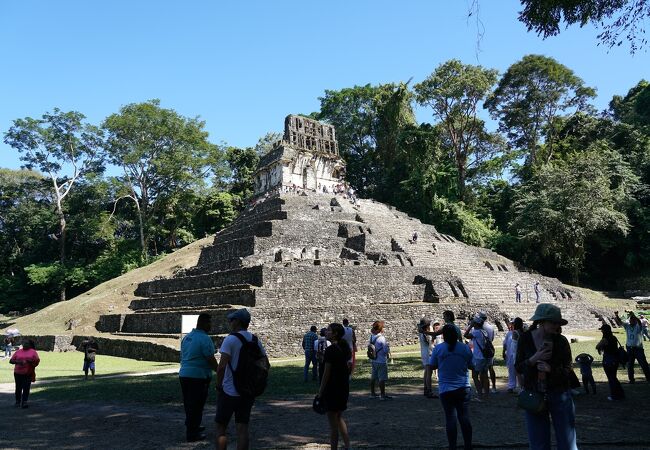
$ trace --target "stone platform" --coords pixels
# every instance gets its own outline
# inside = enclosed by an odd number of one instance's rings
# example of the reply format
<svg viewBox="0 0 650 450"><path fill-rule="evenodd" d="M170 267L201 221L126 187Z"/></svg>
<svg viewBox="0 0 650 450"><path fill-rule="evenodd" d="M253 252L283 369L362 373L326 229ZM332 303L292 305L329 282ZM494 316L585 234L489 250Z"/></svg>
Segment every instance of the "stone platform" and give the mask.
<svg viewBox="0 0 650 450"><path fill-rule="evenodd" d="M233 224L216 235L212 246L203 249L197 266L177 274L173 278L151 280L138 286L130 314L101 316L96 326L98 330L122 336L178 336L181 331L181 315L208 312L213 315L212 335L217 345L227 332L226 314L236 308L248 307L252 315L251 330L260 336L272 356L299 355L302 336L310 325L324 326L347 317L356 328L360 342L368 338L370 325L375 320L385 320L387 337L393 346L417 342L415 326L422 316L441 318L443 309L452 309L463 324L479 310L485 310L501 331L508 319L517 316L528 319L535 307L534 284L537 280L542 288L541 301L558 304L569 321L566 329L596 329L599 325L597 316L609 314L584 301L575 291L557 280L527 271L518 264L489 250L467 245L387 205L368 200L357 200L356 204L340 195L301 191L301 194L277 193L263 196L237 218ZM523 287L523 303L515 303L514 287L517 282ZM411 241L414 231L418 234L417 243Z"/></svg>

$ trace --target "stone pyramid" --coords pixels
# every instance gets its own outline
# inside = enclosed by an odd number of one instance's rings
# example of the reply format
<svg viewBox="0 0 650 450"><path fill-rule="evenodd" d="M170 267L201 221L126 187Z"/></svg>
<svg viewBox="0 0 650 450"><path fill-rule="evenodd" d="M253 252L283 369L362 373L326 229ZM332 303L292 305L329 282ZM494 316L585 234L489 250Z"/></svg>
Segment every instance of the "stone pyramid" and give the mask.
<svg viewBox="0 0 650 450"><path fill-rule="evenodd" d="M596 328L601 311L581 298L574 290L555 279L530 272L515 262L486 249L467 245L392 207L372 200L357 199L341 188L345 165L339 158L334 129L330 126L298 116L288 116L285 122L285 137L261 162L256 179L256 196L247 209L227 228L217 234L212 245L203 249L197 265L168 279L155 279L138 285L130 314L102 316L97 324L98 330L116 334L155 337L178 337L181 331L181 315L208 312L214 316L212 334L217 344L228 331L225 316L232 310L246 306L252 313L251 329L260 336L272 356L301 355L301 337L311 325L323 326L347 317L355 327L360 340L367 339L373 320L386 320L386 335L393 346L417 342L416 324L421 317L441 318L444 310L451 309L463 324L479 310L485 310L501 332L509 318L519 316L528 320L535 308L534 282L539 282L542 289L541 301L558 303L569 322L568 329ZM523 288L523 303L515 303L514 287L518 282Z"/></svg>

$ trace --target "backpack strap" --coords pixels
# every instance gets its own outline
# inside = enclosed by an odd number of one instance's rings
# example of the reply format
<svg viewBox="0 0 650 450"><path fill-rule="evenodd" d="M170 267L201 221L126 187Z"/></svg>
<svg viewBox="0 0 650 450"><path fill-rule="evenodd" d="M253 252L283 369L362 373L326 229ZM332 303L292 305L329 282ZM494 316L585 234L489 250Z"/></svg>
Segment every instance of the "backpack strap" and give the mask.
<svg viewBox="0 0 650 450"><path fill-rule="evenodd" d="M244 336L237 332L233 332L235 333L230 333L229 336L234 336L238 338L242 345L240 349L240 355L241 353L241 348L243 348L249 341L246 340ZM228 362L231 372L234 376L235 369L233 369L232 364L232 356L231 354L231 358ZM255 335L253 335L253 341L257 341L255 340L257 339Z"/></svg>
<svg viewBox="0 0 650 450"><path fill-rule="evenodd" d="M478 340L475 340L475 343L477 347L478 347L481 352L481 355L483 352L483 348L479 345ZM483 334L484 339L487 339L487 332L485 332L482 328L481 331L480 329L482 336Z"/></svg>

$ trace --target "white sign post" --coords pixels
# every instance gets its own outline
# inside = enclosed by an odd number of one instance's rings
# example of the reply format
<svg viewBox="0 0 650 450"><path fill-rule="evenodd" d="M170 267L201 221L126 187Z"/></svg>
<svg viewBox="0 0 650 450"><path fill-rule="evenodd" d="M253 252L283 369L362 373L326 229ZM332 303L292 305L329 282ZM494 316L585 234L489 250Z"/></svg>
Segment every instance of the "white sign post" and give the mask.
<svg viewBox="0 0 650 450"><path fill-rule="evenodd" d="M182 315L181 338L186 334L190 333L196 326L196 324L199 316L198 314L196 315Z"/></svg>

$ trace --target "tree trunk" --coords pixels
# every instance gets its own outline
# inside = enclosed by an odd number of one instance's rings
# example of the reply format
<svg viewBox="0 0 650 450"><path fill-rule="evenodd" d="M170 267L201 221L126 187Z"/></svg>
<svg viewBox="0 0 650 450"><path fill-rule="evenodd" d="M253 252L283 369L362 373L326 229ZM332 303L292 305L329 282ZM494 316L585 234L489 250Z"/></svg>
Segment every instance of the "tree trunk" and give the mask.
<svg viewBox="0 0 650 450"><path fill-rule="evenodd" d="M66 241L66 222L65 217L59 203L58 210L60 222L59 252L60 251L59 261L63 269L65 269L66 255L66 251L65 247ZM66 282L64 281L60 289L59 295L59 299L62 301L66 300Z"/></svg>

